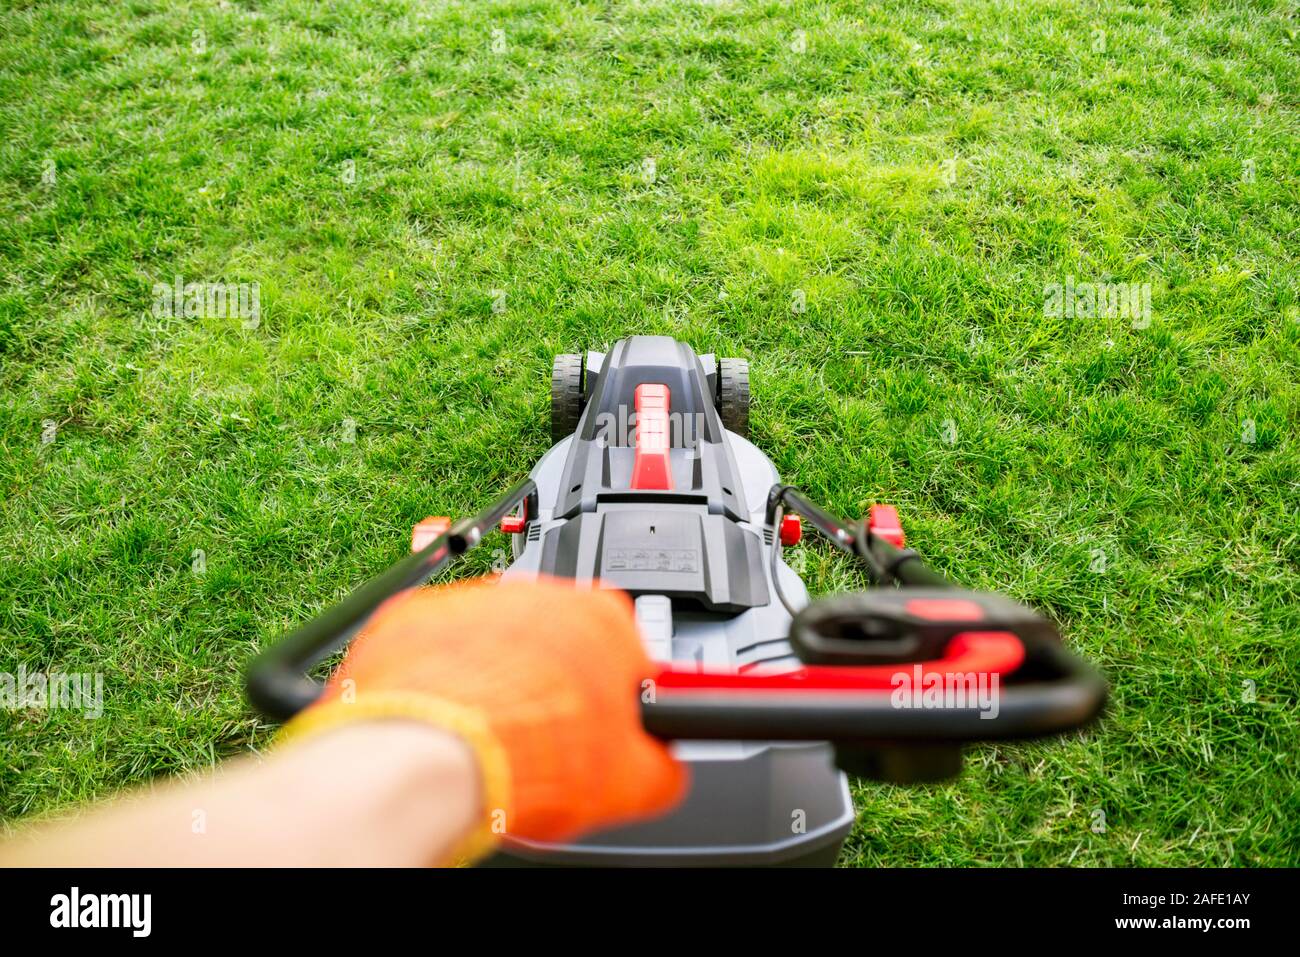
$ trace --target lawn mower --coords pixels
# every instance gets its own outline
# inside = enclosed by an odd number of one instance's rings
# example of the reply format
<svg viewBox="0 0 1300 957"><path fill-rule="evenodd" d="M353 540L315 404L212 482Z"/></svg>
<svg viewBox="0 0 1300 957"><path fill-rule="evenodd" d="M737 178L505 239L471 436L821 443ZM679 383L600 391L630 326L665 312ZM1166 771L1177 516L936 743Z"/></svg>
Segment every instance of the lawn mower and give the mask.
<svg viewBox="0 0 1300 957"><path fill-rule="evenodd" d="M959 774L964 744L1057 734L1087 724L1103 707L1107 687L1099 674L1066 650L1049 620L1005 597L960 589L926 566L906 544L896 509L876 504L862 522L841 521L780 480L774 464L748 439L749 377L746 361L698 354L669 336L632 336L603 352L556 356L551 385L551 447L524 480L474 518L429 520L415 527L411 554L261 655L248 671L250 698L265 715L282 721L317 699L321 689L310 670L346 645L385 598L433 578L497 527L511 536L513 560L502 577L562 576L589 587L622 589L632 596L644 645L659 671L641 692L642 724L690 765L692 786L683 804L657 820L598 833L561 846L507 838L495 863L678 865L832 864L855 819L846 773L902 785L944 779ZM860 561L873 587L813 601L786 557L802 537L804 520L821 538Z"/></svg>

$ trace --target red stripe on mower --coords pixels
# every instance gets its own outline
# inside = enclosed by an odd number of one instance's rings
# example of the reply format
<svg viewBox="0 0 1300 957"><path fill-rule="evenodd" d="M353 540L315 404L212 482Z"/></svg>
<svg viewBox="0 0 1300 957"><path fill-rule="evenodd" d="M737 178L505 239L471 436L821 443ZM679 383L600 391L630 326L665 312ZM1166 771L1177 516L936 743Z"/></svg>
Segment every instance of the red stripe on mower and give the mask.
<svg viewBox="0 0 1300 957"><path fill-rule="evenodd" d="M670 391L666 385L645 383L637 387L634 396L637 419L635 433L635 455L631 488L638 490L673 490L674 486L670 459L670 434L669 423Z"/></svg>

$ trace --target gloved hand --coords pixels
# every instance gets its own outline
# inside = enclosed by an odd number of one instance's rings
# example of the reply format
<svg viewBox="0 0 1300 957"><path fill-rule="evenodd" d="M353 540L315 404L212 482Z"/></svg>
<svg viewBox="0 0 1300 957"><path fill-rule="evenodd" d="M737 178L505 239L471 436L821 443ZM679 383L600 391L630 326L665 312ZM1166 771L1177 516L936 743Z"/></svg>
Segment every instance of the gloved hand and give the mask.
<svg viewBox="0 0 1300 957"><path fill-rule="evenodd" d="M288 739L359 720L398 716L423 720L462 737L477 755L485 800L482 826L461 849L460 858L482 855L502 835L550 841L668 810L686 791L686 768L640 726L639 714L641 681L653 673L638 636L629 598L621 592L579 589L561 580L492 583L480 580L405 592L382 605L328 683L323 699L292 720L283 731Z"/></svg>

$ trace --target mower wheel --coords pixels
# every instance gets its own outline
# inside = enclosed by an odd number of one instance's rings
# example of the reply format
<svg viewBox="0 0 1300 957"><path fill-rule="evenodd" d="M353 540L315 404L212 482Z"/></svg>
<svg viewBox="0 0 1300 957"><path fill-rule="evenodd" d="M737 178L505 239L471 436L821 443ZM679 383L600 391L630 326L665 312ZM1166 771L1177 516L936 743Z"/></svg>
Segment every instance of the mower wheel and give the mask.
<svg viewBox="0 0 1300 957"><path fill-rule="evenodd" d="M750 394L748 361L740 358L721 358L718 362L716 407L725 428L743 437L748 438Z"/></svg>
<svg viewBox="0 0 1300 957"><path fill-rule="evenodd" d="M576 431L585 404L584 383L584 357L580 354L560 354L554 358L551 391L551 432L553 444L571 435Z"/></svg>

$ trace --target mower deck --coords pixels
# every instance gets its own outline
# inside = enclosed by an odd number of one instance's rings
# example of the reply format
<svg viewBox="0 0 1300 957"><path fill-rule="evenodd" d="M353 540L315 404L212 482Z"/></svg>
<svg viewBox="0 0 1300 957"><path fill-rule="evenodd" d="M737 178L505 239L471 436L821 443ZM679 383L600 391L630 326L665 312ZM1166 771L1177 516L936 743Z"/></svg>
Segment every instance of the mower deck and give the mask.
<svg viewBox="0 0 1300 957"><path fill-rule="evenodd" d="M586 404L574 434L556 443L529 474L537 486L538 514L514 540L515 559L504 578L556 575L629 592L635 598L638 621L650 658L683 669L772 675L801 667L788 640L792 617L775 598L765 517L768 491L780 480L774 464L746 438L724 429L715 405L717 361L667 337L633 337L617 343L608 355L589 353L585 361ZM656 821L613 830L562 846L508 840L503 857L558 864L831 864L855 819L846 777L834 767L832 747L824 743L675 742L674 753L690 766L693 787L678 810ZM807 603L807 589L783 560L776 565L783 591L797 607ZM647 386L667 399L651 422L656 438L667 428L666 442L648 442L645 409ZM652 453L660 457L661 467L639 467Z"/></svg>

